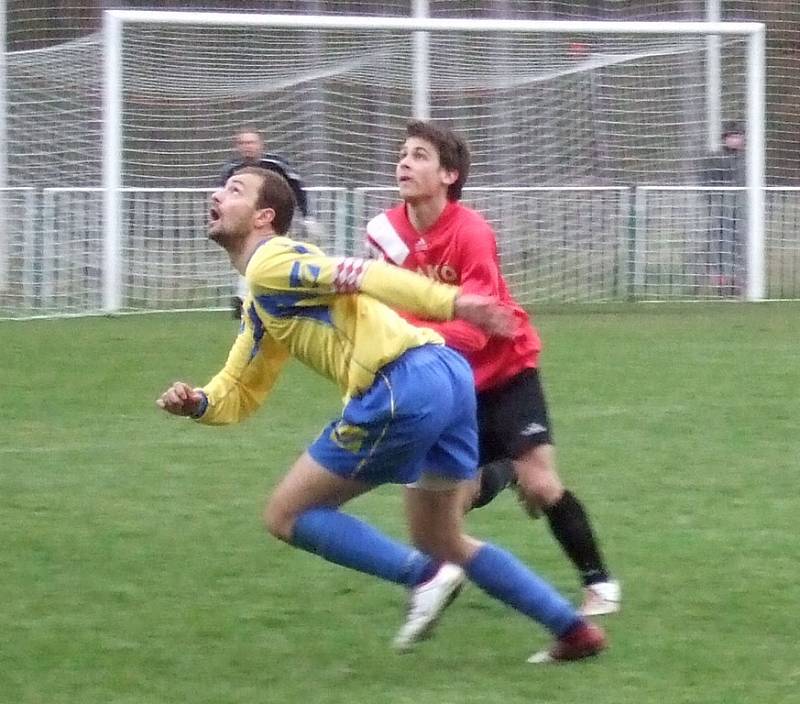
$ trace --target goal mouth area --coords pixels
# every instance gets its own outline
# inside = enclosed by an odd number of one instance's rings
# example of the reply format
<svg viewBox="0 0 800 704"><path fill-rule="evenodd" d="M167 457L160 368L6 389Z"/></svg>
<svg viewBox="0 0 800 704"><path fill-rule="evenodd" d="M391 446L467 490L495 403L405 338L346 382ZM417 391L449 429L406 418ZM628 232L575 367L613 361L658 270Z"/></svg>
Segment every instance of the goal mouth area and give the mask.
<svg viewBox="0 0 800 704"><path fill-rule="evenodd" d="M310 209L324 230L323 251L352 255L361 244L363 219L384 205L377 194L360 190L390 185L408 119L418 117L446 124L467 138L472 156L468 205L477 207L495 228L508 280L524 302L617 300L621 296L670 299L717 294L705 282L726 276L728 251L706 251L709 230L741 236L741 247L765 259L769 296L785 291L774 283L795 281L788 264L774 272L778 236L796 241L782 214L793 212L776 197L763 198L763 27L754 23L555 22L210 13L108 11L100 40L7 57L13 119L9 123L9 185L20 185L23 165L35 190L29 195L7 193L8 244L0 243L0 281L33 312L162 308L218 308L228 297L233 277L228 263L206 248L207 195L180 192L184 188L212 190L231 157L231 136L249 124L264 134L266 152L284 157L304 180ZM709 197L701 188L704 156L720 136L709 134L715 116L745 123L748 159L756 157L741 191ZM709 59L716 50L720 60L718 112L708 113ZM747 297L755 301L766 293L754 274L765 268L756 255L747 262ZM214 274L204 280L185 274L202 265ZM644 189L648 186L681 185L687 193ZM538 195L524 189L539 186L566 189ZM606 185L627 190L599 192L590 189Z"/></svg>

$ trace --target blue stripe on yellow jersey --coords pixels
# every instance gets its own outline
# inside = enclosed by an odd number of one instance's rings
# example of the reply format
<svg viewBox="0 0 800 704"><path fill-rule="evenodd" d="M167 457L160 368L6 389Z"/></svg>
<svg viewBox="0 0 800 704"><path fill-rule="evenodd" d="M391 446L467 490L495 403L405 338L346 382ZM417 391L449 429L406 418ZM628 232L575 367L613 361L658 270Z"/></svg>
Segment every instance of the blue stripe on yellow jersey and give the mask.
<svg viewBox="0 0 800 704"><path fill-rule="evenodd" d="M234 423L247 416L263 402L289 356L296 358L337 384L345 398L359 395L371 385L380 369L410 349L427 344L444 344L441 336L434 331L409 324L386 304L434 319L451 319L457 290L384 263L353 258L326 257L317 247L281 236L266 239L250 258L245 274L250 292L244 303L243 324L224 367L203 389L209 404L199 421L214 424Z"/></svg>

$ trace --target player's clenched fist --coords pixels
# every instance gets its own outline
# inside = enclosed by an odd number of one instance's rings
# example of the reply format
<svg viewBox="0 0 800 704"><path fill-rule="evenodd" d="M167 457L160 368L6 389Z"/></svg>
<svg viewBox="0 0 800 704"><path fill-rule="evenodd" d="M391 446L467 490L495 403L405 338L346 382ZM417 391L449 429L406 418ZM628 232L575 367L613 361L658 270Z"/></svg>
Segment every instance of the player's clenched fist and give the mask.
<svg viewBox="0 0 800 704"><path fill-rule="evenodd" d="M184 416L196 415L200 409L204 400L203 394L184 382L176 381L156 400L156 405L168 412L172 414Z"/></svg>

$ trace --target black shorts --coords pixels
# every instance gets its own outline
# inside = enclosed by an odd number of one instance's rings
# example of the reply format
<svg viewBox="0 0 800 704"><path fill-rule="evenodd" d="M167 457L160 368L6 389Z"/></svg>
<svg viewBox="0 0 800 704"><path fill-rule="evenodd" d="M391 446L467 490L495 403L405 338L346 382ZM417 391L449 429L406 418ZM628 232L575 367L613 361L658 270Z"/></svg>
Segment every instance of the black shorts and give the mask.
<svg viewBox="0 0 800 704"><path fill-rule="evenodd" d="M525 369L500 387L479 393L477 406L481 465L500 459L517 458L531 448L544 444L552 444L552 435L546 402L537 369Z"/></svg>

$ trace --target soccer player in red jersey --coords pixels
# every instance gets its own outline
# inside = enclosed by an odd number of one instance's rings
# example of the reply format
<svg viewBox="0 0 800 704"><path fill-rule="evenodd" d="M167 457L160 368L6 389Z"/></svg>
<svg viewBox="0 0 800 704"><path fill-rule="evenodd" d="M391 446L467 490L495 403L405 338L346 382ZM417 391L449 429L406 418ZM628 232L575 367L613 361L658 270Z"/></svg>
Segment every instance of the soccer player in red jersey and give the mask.
<svg viewBox="0 0 800 704"><path fill-rule="evenodd" d="M513 483L530 516L546 515L553 534L578 571L584 590L582 610L587 616L618 612L620 605L620 586L607 569L583 505L563 484L557 472L549 417L538 369L541 341L525 310L513 299L501 272L493 229L480 214L459 202L471 161L467 144L459 135L432 122L414 121L409 124L396 167L396 178L402 203L370 220L367 227L367 246L371 255L446 283L460 286L464 292L496 296L512 308L520 323L512 339L490 336L465 321L437 322L406 316L408 320L437 330L450 346L464 354L473 369L477 391L480 441L481 485L471 507L486 505L504 487Z"/></svg>

